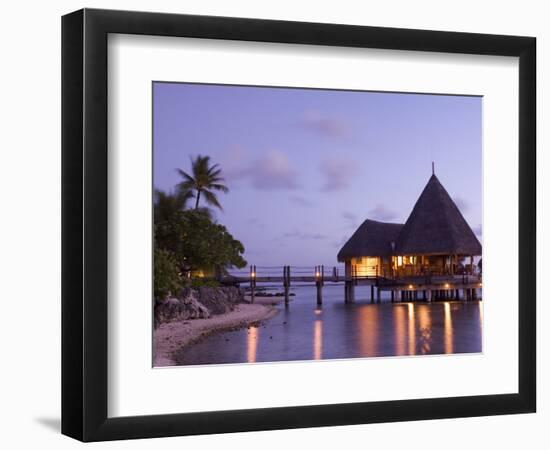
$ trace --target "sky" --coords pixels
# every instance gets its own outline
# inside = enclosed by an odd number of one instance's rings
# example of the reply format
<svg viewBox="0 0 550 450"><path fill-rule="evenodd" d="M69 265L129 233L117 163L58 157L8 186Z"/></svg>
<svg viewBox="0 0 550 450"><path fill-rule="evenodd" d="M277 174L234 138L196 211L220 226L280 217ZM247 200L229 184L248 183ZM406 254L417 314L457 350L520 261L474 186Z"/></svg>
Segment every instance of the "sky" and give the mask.
<svg viewBox="0 0 550 450"><path fill-rule="evenodd" d="M153 133L154 187L169 192L180 180L176 167L190 173L191 157L207 155L221 167L229 193L217 194L224 211L215 211L216 220L227 227L230 233L244 244L246 261L259 266L296 266L335 265L339 249L365 219L404 223L431 175L433 160L436 175L454 200L469 224L481 240L482 206L482 97L308 89L214 85L154 82L153 87Z"/></svg>

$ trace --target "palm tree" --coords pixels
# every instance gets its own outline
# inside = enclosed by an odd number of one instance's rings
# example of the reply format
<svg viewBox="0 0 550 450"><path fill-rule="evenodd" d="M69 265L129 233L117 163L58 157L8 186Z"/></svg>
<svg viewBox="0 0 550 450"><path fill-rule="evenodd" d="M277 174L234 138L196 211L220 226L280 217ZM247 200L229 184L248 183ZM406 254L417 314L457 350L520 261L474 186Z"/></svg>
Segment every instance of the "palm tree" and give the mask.
<svg viewBox="0 0 550 450"><path fill-rule="evenodd" d="M186 192L178 191L175 193L167 193L161 190L156 189L154 193L154 210L155 222L166 221L171 221L178 212L185 210L188 201L192 196L192 192Z"/></svg>
<svg viewBox="0 0 550 450"><path fill-rule="evenodd" d="M196 198L195 209L198 209L201 196L203 194L206 203L214 206L222 210L221 206L214 191L218 191L226 193L230 190L222 183L226 180L221 176L222 172L218 164L210 165L210 157L198 155L195 159L191 158L191 165L192 173L191 175L180 169L176 169L179 174L183 179L177 186L180 193L189 195Z"/></svg>

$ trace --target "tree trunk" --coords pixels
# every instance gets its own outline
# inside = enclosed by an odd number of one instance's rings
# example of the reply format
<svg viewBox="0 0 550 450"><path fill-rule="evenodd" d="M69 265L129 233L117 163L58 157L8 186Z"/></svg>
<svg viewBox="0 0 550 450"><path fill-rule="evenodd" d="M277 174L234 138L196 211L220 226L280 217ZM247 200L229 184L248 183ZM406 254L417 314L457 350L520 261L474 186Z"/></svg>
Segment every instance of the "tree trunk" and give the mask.
<svg viewBox="0 0 550 450"><path fill-rule="evenodd" d="M199 209L198 208L200 197L201 192L199 189L197 192L196 202L195 209Z"/></svg>

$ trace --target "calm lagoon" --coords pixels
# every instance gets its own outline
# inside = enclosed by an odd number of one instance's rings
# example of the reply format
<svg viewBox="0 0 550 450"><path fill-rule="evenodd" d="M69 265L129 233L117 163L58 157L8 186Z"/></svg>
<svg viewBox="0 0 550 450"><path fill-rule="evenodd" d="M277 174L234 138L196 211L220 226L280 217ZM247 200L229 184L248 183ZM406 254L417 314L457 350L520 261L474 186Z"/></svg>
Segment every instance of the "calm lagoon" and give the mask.
<svg viewBox="0 0 550 450"><path fill-rule="evenodd" d="M288 361L438 354L477 353L482 351L483 304L479 301L470 302L454 301L426 303L422 302L391 303L384 297L381 304L370 304L368 287L356 287L356 304L344 305L343 286L327 284L323 290L323 307L316 306L316 292L314 286L301 286L291 289L295 294L287 308L284 304L277 304L278 314L260 325L242 329L214 334L178 352L176 360L179 365L191 365Z"/></svg>

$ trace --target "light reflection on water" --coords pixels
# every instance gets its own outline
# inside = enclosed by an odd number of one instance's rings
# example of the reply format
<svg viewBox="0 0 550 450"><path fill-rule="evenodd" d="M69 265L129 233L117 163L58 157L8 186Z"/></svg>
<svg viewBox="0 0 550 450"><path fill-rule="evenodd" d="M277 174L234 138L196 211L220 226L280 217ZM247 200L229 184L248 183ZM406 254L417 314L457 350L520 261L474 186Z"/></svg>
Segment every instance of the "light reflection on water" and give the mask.
<svg viewBox="0 0 550 450"><path fill-rule="evenodd" d="M363 308L358 310L359 332L360 336L359 338L360 354L368 354L373 356L377 356L378 348L379 323L378 312L378 308ZM369 324L369 326L365 326L365 324Z"/></svg>
<svg viewBox="0 0 550 450"><path fill-rule="evenodd" d="M404 308L401 307L397 308L393 308L394 320L395 336L394 340L395 344L395 356L401 356L406 354L406 331L407 323L406 312Z"/></svg>
<svg viewBox="0 0 550 450"><path fill-rule="evenodd" d="M258 340L260 331L258 327L251 327L247 335L247 362L251 363L256 362L257 352Z"/></svg>
<svg viewBox="0 0 550 450"><path fill-rule="evenodd" d="M408 310L408 332L409 350L408 354L411 355L415 354L416 341L415 340L415 332L416 330L415 325L415 321L414 306L411 302L407 304Z"/></svg>
<svg viewBox="0 0 550 450"><path fill-rule="evenodd" d="M313 352L313 359L318 360L322 359L322 330L323 324L322 320L318 319L314 322Z"/></svg>
<svg viewBox="0 0 550 450"><path fill-rule="evenodd" d="M419 321L418 325L419 329L419 349L418 353L422 354L426 354L430 353L431 345L432 332L431 327L431 317L430 310L428 305L418 305L414 307L418 310L418 317Z"/></svg>
<svg viewBox="0 0 550 450"><path fill-rule="evenodd" d="M451 304L448 302L444 302L444 315L445 313L444 321L445 353L449 354L453 353L453 330L451 310Z"/></svg>
<svg viewBox="0 0 550 450"><path fill-rule="evenodd" d="M481 352L483 314L480 302L389 303L371 304L366 294L362 301L359 295L356 305L344 305L341 288L324 288L323 309L316 307L315 289L301 288L295 289L296 295L287 310L282 304L275 307L280 311L276 316L257 327L215 334L179 352L176 359L180 365L306 360L334 359L364 357Z"/></svg>

